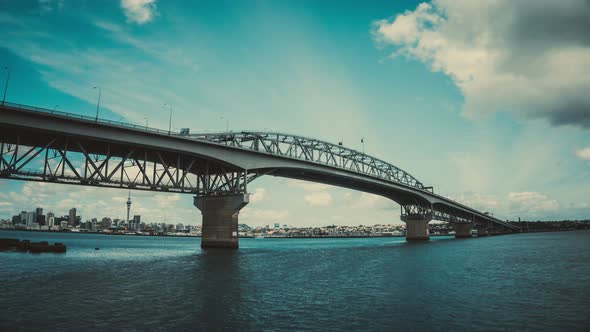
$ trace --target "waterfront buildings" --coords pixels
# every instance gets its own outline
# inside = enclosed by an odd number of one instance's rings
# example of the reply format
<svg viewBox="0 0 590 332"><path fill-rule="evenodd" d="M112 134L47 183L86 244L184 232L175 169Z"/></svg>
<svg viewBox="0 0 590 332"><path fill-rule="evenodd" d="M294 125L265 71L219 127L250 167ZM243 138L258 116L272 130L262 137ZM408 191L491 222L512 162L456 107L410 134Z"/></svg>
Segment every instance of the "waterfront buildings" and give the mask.
<svg viewBox="0 0 590 332"><path fill-rule="evenodd" d="M75 226L76 224L76 208L73 208L69 210L69 215L68 222L70 226Z"/></svg>

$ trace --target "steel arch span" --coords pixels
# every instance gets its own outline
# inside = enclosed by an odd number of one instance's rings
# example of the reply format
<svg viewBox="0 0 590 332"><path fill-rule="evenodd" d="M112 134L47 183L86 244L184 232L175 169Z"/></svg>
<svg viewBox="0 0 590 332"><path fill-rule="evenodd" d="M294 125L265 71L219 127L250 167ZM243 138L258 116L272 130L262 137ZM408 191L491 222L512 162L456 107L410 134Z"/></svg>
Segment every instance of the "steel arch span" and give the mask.
<svg viewBox="0 0 590 332"><path fill-rule="evenodd" d="M281 133L249 131L187 135L129 124L28 106L8 103L0 107L0 178L146 190L187 193L202 197L247 194L247 184L260 176L268 175L312 181L353 189L384 196L398 203L401 207L402 221L436 219L460 224L493 225L512 231L518 228L487 214L437 194L411 174L392 164L344 146L306 137Z"/></svg>

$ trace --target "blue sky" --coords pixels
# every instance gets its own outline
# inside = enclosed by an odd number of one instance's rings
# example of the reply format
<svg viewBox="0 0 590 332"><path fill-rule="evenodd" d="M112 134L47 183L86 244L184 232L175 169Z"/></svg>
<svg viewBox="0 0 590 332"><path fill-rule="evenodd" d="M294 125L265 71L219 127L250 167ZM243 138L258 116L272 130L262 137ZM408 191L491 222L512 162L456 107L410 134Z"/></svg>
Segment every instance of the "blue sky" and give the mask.
<svg viewBox="0 0 590 332"><path fill-rule="evenodd" d="M230 130L265 129L316 137L361 150L360 137L365 137L366 152L401 167L438 192L504 218L542 219L590 217L590 120L588 95L588 44L572 29L567 40L536 32L529 36L525 23L538 18L508 1L461 5L459 1L372 1L370 5L357 1L163 1L137 0L107 1L30 0L0 2L0 65L10 67L11 78L7 96L8 101L94 116L97 97L96 85L102 86L101 117L140 124L168 128L168 103L174 108L173 128L190 127L192 132L224 130L228 118ZM339 188L271 177L257 180L250 186L253 201L240 213L240 221L255 225L273 224L308 225L399 223L399 206L383 198ZM0 218L40 205L61 215L75 205L85 218L108 216L124 217L126 191L58 185L0 181ZM190 195L135 193L133 209L146 221L168 221L196 224L201 222ZM540 11L557 12L565 18L587 10L541 7ZM509 23L493 15L512 12ZM583 3L571 0L568 8Z"/></svg>

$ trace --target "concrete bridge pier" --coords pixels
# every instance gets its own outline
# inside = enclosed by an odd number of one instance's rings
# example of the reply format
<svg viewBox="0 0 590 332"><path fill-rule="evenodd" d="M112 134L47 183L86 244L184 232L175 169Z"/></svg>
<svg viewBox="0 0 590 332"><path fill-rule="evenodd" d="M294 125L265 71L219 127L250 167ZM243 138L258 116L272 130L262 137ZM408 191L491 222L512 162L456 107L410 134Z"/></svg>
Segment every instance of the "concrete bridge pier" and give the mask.
<svg viewBox="0 0 590 332"><path fill-rule="evenodd" d="M487 224L479 224L478 226L477 224L478 237L489 236L488 228Z"/></svg>
<svg viewBox="0 0 590 332"><path fill-rule="evenodd" d="M471 238L472 236L472 232L473 224L471 223L455 223L455 238Z"/></svg>
<svg viewBox="0 0 590 332"><path fill-rule="evenodd" d="M420 241L429 240L428 224L432 217L425 216L420 214L418 215L408 215L402 216L402 221L406 222L406 241Z"/></svg>
<svg viewBox="0 0 590 332"><path fill-rule="evenodd" d="M241 209L248 204L249 199L247 194L231 194L229 195L207 196L195 196L194 201L194 205L201 211L202 217L202 227L201 248L221 248L238 249L238 216Z"/></svg>

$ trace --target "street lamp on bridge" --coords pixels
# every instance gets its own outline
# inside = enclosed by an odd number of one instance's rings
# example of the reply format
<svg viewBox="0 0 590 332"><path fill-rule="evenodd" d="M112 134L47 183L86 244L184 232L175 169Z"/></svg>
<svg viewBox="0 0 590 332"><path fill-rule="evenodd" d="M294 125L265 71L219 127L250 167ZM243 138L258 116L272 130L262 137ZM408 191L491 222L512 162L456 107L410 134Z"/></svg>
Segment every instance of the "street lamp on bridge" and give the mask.
<svg viewBox="0 0 590 332"><path fill-rule="evenodd" d="M225 119L226 121L226 131L225 129L226 136L229 131L228 128L228 118L226 118L226 117L222 115L221 117L220 115L220 119L223 119L221 120Z"/></svg>
<svg viewBox="0 0 590 332"><path fill-rule="evenodd" d="M10 77L10 70L8 66L5 66L4 69L6 70L7 74L4 91L2 103L3 106L5 103L6 96L7 90L8 85Z"/></svg>
<svg viewBox="0 0 590 332"><path fill-rule="evenodd" d="M98 122L98 118L100 105L101 93L101 87L99 86L94 86L93 89L98 89L98 100L97 105L96 116L95 121Z"/></svg>
<svg viewBox="0 0 590 332"><path fill-rule="evenodd" d="M171 133L171 129L172 113L172 106L166 103L162 106L169 108L169 130L168 134L170 135Z"/></svg>

